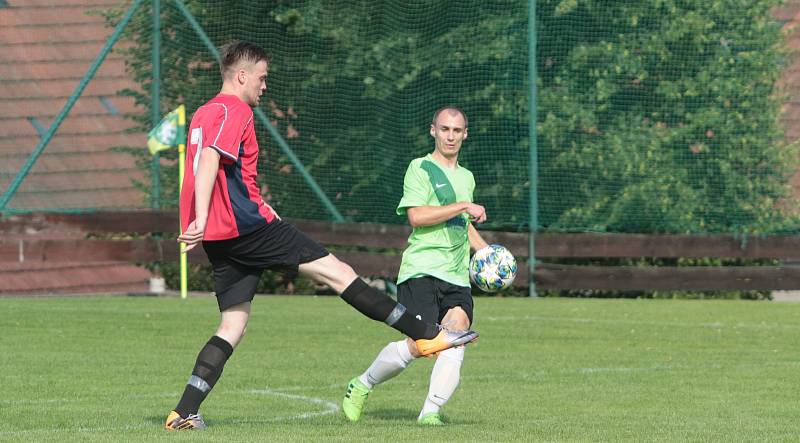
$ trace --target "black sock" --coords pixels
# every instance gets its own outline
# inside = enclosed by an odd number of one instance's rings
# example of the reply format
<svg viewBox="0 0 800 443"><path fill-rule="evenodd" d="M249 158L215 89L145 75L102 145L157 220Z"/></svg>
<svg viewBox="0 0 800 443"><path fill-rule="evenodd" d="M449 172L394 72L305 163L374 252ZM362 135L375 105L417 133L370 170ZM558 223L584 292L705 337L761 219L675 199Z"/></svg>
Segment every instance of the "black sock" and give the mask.
<svg viewBox="0 0 800 443"><path fill-rule="evenodd" d="M232 354L233 348L230 343L217 336L212 336L199 353L191 376L186 386L183 394L175 410L184 418L191 414L197 414L200 405L220 377L226 362Z"/></svg>
<svg viewBox="0 0 800 443"><path fill-rule="evenodd" d="M386 294L370 286L360 278L356 278L341 294L341 298L360 312L371 319L383 322L415 340L423 338L428 339L435 337L439 331L435 324L427 324L416 318L410 313L406 311L405 307L395 301Z"/></svg>

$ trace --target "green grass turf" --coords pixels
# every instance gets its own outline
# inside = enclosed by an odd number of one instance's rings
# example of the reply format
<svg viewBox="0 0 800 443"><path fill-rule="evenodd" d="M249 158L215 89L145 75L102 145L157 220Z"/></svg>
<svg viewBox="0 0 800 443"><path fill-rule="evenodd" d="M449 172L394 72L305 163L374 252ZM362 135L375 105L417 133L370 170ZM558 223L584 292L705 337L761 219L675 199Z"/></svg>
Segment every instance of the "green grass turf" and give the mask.
<svg viewBox="0 0 800 443"><path fill-rule="evenodd" d="M161 429L166 414L176 403L200 348L212 334L219 317L212 297L172 298L128 297L0 299L0 440L5 441L403 441L527 441L669 442L686 441L796 441L800 432L800 381L800 304L775 302L476 298L476 327L483 337L467 349L461 385L444 411L450 425L443 429L421 428L414 422L426 394L432 359L423 359L373 392L361 423L347 423L338 408L348 380L363 371L386 342L400 338L392 329L362 317L336 297L257 297L255 301L247 336L231 358L221 379L201 409L210 427L207 431L175 434Z"/></svg>

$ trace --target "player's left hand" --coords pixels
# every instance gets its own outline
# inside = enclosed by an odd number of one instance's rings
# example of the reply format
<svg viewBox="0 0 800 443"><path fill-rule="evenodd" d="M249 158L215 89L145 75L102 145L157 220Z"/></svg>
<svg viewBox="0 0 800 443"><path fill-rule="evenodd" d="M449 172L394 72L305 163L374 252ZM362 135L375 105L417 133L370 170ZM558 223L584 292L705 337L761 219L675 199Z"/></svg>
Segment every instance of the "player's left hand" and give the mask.
<svg viewBox="0 0 800 443"><path fill-rule="evenodd" d="M177 239L177 241L187 244L183 251L186 252L194 248L198 243L202 241L204 234L205 227L205 223L198 223L197 220L191 222L185 232L182 233Z"/></svg>
<svg viewBox="0 0 800 443"><path fill-rule="evenodd" d="M479 204L470 203L467 208L466 211L470 217L471 221L478 223L482 223L486 221L486 215L485 208Z"/></svg>

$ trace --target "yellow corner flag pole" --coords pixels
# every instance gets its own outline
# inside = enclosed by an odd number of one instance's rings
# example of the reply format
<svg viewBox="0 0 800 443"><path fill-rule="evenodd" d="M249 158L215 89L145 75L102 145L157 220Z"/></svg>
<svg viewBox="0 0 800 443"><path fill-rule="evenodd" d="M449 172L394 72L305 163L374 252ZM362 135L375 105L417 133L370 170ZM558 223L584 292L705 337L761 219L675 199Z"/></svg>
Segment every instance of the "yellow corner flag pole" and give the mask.
<svg viewBox="0 0 800 443"><path fill-rule="evenodd" d="M185 107L183 104L178 107L178 123L179 129L178 133L182 135L179 141L178 149L179 177L179 192L182 188L185 171L186 141L186 132L185 128L186 124ZM187 287L187 254L185 250L186 244L180 242L180 288L181 298L186 299L188 294ZM183 228L179 226L179 233Z"/></svg>

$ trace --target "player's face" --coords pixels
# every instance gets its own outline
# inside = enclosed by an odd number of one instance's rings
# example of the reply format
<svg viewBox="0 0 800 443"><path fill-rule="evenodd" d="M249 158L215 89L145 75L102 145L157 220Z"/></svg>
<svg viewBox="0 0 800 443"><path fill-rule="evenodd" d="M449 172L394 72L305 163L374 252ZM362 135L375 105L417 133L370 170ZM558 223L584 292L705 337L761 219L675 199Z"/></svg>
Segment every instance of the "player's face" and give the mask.
<svg viewBox="0 0 800 443"><path fill-rule="evenodd" d="M248 105L255 107L260 103L261 96L266 89L266 81L268 73L268 67L267 62L262 60L251 66L247 73L245 85L244 86Z"/></svg>
<svg viewBox="0 0 800 443"><path fill-rule="evenodd" d="M435 149L443 156L447 158L452 158L457 156L460 150L463 141L467 136L466 123L461 113L448 110L444 110L438 116L435 124L431 125L430 134L435 140Z"/></svg>

